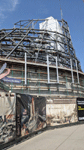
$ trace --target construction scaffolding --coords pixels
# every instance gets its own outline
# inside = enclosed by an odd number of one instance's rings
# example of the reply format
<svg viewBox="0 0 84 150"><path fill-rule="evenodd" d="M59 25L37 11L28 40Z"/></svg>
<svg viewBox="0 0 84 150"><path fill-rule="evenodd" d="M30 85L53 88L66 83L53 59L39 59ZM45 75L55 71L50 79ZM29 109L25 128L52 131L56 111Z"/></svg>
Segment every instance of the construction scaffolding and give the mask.
<svg viewBox="0 0 84 150"><path fill-rule="evenodd" d="M8 63L7 64L7 66L6 70L10 68L10 72L8 76L10 79L11 77L22 81L20 83L16 83L8 82L5 78L4 82L7 87L11 90L11 92L27 93L35 95L41 95L50 96L48 95L55 96L65 97L68 96L76 96L74 97L80 96L84 96L84 74L81 69L80 63L76 56L75 51L73 47L70 34L68 25L66 21L62 19L60 21L52 17L48 17L50 18L42 19L22 20L14 24L14 28L10 29L4 29L0 30L0 55L1 67L4 62Z"/></svg>
<svg viewBox="0 0 84 150"><path fill-rule="evenodd" d="M17 138L26 136L30 133L32 133L42 129L46 127L46 123L51 126L66 124L70 123L74 123L78 121L77 112L77 105L76 101L78 97L83 98L84 96L84 74L82 71L79 60L77 58L72 43L68 25L66 21L62 19L60 21L51 17L47 17L49 18L43 19L22 20L14 24L14 28L10 29L4 29L0 30L0 102L1 112L0 116L1 126L0 131L1 137L0 141L1 145L5 144L11 140L17 139ZM26 113L26 118L24 117Z"/></svg>
<svg viewBox="0 0 84 150"><path fill-rule="evenodd" d="M49 60L51 64L55 65L56 61L55 59L57 58L58 64L58 66L66 67L71 68L71 67L76 70L76 68L81 71L80 63L77 58L72 43L68 25L67 22L62 19L61 21L58 21L57 20L52 17L45 19L37 19L39 20L34 19L30 20L26 20L20 21L14 24L14 28L10 29L4 29L0 30L0 57L5 58L9 58L19 60L23 60L25 56L25 51L27 54L27 61L37 62L46 63L47 61L47 55L49 56L50 60ZM55 22L54 23L54 25L57 21L58 29L56 31L48 30L47 27L48 27L47 25L50 20ZM42 26L43 20L46 24L46 26L45 28L41 27L40 28L42 29L38 29L38 25ZM70 60L72 60L72 65L70 65ZM52 29L55 30L55 27ZM56 20L56 22L54 21ZM59 29L61 30L58 30ZM58 31L60 32L57 32Z"/></svg>

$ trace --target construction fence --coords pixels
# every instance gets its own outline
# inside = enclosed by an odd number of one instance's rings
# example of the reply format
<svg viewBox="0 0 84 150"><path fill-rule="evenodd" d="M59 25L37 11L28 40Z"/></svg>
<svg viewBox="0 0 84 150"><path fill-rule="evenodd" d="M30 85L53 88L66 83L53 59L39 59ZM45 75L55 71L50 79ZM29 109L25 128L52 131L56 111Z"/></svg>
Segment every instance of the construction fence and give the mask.
<svg viewBox="0 0 84 150"><path fill-rule="evenodd" d="M16 93L18 94L13 93L1 92L0 97L0 146L4 145L8 143L9 143L15 139L19 138L24 137L27 135L29 135L35 131L38 131L46 127L47 126L53 126L65 124L69 124L75 122L84 120L84 99L82 98L77 98L77 103L76 100L54 99L40 96L40 97L26 94L22 94Z"/></svg>
<svg viewBox="0 0 84 150"><path fill-rule="evenodd" d="M41 129L45 127L46 127L46 99L43 97L34 97L30 95L20 94L8 94L3 92L3 96L1 96L0 103L0 145L5 144L5 143L10 142L16 138L18 138L24 136L33 132Z"/></svg>

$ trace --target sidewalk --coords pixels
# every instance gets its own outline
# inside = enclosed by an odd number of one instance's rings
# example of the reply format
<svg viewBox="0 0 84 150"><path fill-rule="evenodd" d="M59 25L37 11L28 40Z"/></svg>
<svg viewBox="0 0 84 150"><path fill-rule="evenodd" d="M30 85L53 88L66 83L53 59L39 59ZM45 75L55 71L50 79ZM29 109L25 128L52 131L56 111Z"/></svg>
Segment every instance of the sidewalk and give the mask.
<svg viewBox="0 0 84 150"><path fill-rule="evenodd" d="M8 150L84 150L84 124L80 125L78 125L67 127L61 128L57 128L52 130L48 130L30 139L16 145L13 145L15 146L9 148Z"/></svg>

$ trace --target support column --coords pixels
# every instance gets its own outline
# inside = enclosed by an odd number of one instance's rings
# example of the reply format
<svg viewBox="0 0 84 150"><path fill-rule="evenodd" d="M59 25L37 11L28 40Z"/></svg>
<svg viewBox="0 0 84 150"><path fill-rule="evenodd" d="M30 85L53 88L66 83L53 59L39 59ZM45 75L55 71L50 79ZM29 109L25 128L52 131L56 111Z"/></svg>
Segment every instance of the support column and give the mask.
<svg viewBox="0 0 84 150"><path fill-rule="evenodd" d="M77 75L78 85L79 83L79 77L77 64L77 60L75 60L76 66Z"/></svg>
<svg viewBox="0 0 84 150"><path fill-rule="evenodd" d="M47 75L48 83L50 83L50 79L49 68L49 56L47 54Z"/></svg>
<svg viewBox="0 0 84 150"><path fill-rule="evenodd" d="M57 83L59 83L59 78L58 71L58 67L57 56L56 59L56 67L57 79Z"/></svg>
<svg viewBox="0 0 84 150"><path fill-rule="evenodd" d="M30 77L29 72L29 68L28 71L28 94L29 92L29 75Z"/></svg>
<svg viewBox="0 0 84 150"><path fill-rule="evenodd" d="M27 55L25 51L25 85L27 85L27 61L26 58L27 60Z"/></svg>
<svg viewBox="0 0 84 150"><path fill-rule="evenodd" d="M22 94L23 92L23 66L22 68Z"/></svg>
<svg viewBox="0 0 84 150"><path fill-rule="evenodd" d="M40 93L40 69L38 74L39 76L39 95Z"/></svg>
<svg viewBox="0 0 84 150"><path fill-rule="evenodd" d="M72 63L72 59L70 59L71 69L72 81L72 83L74 83L73 72Z"/></svg>
<svg viewBox="0 0 84 150"><path fill-rule="evenodd" d="M11 81L11 91L12 93L12 88L13 84ZM12 78L13 76L13 70L12 71ZM13 65L12 64L12 69L13 69Z"/></svg>
<svg viewBox="0 0 84 150"><path fill-rule="evenodd" d="M70 95L68 93L67 82L67 76L65 77L66 79L66 85L67 95Z"/></svg>

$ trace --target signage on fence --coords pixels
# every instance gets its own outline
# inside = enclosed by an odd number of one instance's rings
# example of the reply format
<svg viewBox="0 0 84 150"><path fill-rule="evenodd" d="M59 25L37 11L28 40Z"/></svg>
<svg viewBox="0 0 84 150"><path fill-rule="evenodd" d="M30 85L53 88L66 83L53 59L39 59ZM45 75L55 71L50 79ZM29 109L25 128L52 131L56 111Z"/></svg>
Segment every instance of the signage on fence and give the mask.
<svg viewBox="0 0 84 150"><path fill-rule="evenodd" d="M6 69L7 63L4 63L0 70L0 74Z"/></svg>
<svg viewBox="0 0 84 150"><path fill-rule="evenodd" d="M21 83L21 81L22 80L13 78L5 77L2 79L4 82L8 82L17 83Z"/></svg>
<svg viewBox="0 0 84 150"><path fill-rule="evenodd" d="M77 104L78 116L78 120L80 121L84 121L84 98L77 98Z"/></svg>
<svg viewBox="0 0 84 150"><path fill-rule="evenodd" d="M7 69L7 71L3 73L2 72L6 69L7 63L4 63L0 70L0 79L1 79L5 82L20 83L22 82L20 81L22 80L13 78L5 77L10 73L10 69Z"/></svg>
<svg viewBox="0 0 84 150"><path fill-rule="evenodd" d="M8 70L4 73L0 74L0 79L4 78L6 76L10 73L10 69L6 69Z"/></svg>

